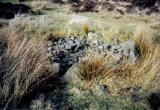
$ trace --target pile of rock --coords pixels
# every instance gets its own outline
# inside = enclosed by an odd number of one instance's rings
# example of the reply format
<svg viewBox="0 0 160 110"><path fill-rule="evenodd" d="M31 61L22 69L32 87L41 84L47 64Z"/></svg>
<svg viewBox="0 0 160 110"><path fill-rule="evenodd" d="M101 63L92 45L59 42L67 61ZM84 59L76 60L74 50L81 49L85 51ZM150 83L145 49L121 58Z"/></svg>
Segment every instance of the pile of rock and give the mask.
<svg viewBox="0 0 160 110"><path fill-rule="evenodd" d="M48 51L53 57L52 61L53 63L57 63L60 64L60 67L65 70L70 67L73 63L77 62L79 57L82 57L86 51L86 50L89 46L89 43L88 43L86 38L81 36L77 36L79 37L63 38L54 38L49 41L48 46Z"/></svg>
<svg viewBox="0 0 160 110"><path fill-rule="evenodd" d="M138 59L139 55L138 49L136 47L134 41L130 40L127 41L119 44L112 44L104 41L100 39L92 40L82 36L76 36L78 37L62 38L52 38L48 43L48 51L52 56L52 63L55 64L55 63L60 65L60 69L65 70L69 69L73 64L79 61L79 59L89 53L95 53L100 54L109 55L113 58L118 62L122 61L126 57L129 61L134 62Z"/></svg>

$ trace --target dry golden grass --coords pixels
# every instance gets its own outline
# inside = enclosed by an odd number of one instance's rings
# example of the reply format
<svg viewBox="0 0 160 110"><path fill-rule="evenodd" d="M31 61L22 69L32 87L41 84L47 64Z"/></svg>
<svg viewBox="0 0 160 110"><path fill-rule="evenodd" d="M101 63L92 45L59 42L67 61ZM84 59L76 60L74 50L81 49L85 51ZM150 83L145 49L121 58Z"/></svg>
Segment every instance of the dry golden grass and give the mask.
<svg viewBox="0 0 160 110"><path fill-rule="evenodd" d="M106 70L105 60L103 55L90 55L88 56L87 56L83 58L79 61L78 68L78 70L77 75L82 79L80 80L90 81L95 79L99 77L101 77L105 74Z"/></svg>
<svg viewBox="0 0 160 110"><path fill-rule="evenodd" d="M18 35L18 33L12 33L8 28L2 29L1 30L1 36L2 38L2 34L4 38L0 39L2 40L5 38L7 42L7 47L4 52L2 56L3 58L0 63L0 71L1 77L0 75L1 82L1 86L2 90L1 91L5 99L9 99L7 103L6 104L6 109L11 101L16 101L15 105L16 104L18 104L22 97L32 92L38 87L42 84L42 82L47 80L49 77L54 75L55 73L53 67L50 66L49 57L44 46L44 42L38 42L31 39L29 41L28 39Z"/></svg>
<svg viewBox="0 0 160 110"><path fill-rule="evenodd" d="M160 53L159 55L160 49L160 44L156 43L153 38L152 32L148 26L143 25L145 26L138 26L134 34L133 39L134 40L139 51L141 56L140 57L136 63L131 63L126 61L125 63L118 65L116 65L110 68L107 67L108 63L108 61L104 61L104 57L98 55L90 56L80 62L79 67L79 74L80 78L84 80L89 81L93 80L99 77L101 77L100 83L105 84L103 85L108 85L111 91L114 95L118 94L119 91L124 88L129 87L137 86L141 87L145 90L149 90L151 92L156 90L159 89L160 77L160 62L159 64L160 58Z"/></svg>
<svg viewBox="0 0 160 110"><path fill-rule="evenodd" d="M88 34L89 30L89 28L88 23L84 23L83 26L83 30L86 35Z"/></svg>
<svg viewBox="0 0 160 110"><path fill-rule="evenodd" d="M140 61L138 62L137 63L135 67L137 68L134 71L133 75L132 75L134 79L138 80L145 86L149 86L157 88L155 86L151 86L152 84L157 85L160 80L159 73L159 67L160 53L159 55L160 48L160 44L159 44L154 41L152 31L146 26L142 26L138 27L134 35L134 38L133 38L136 44L140 51L141 57ZM139 79L140 77L141 79L141 80Z"/></svg>
<svg viewBox="0 0 160 110"><path fill-rule="evenodd" d="M143 88L143 89L147 89L151 91L153 91L159 88L159 84L160 78L159 74L160 66L159 59L160 61L160 53L159 55L160 48L160 44L158 44L154 42L151 30L146 26L141 26L137 28L134 34L133 40L135 41L136 45L140 52L141 56L141 57L135 64L131 64L127 62L125 64L119 65L107 71L105 79L103 80L107 85L107 82L113 78L114 80L116 79L118 83L127 86L133 86L137 85ZM119 84L115 84L116 88L119 90L118 88L122 88L125 86L116 86ZM109 85L112 86L113 88L113 85ZM119 83L118 81L119 78Z"/></svg>
<svg viewBox="0 0 160 110"><path fill-rule="evenodd" d="M148 52L152 50L149 50L153 48L155 47L156 47L156 46L153 41L153 37L152 34L153 36L151 29L148 27L144 25L137 27L136 31L134 33L133 40L135 41L136 45L139 49L141 53L139 53L143 56L147 55ZM153 47L151 47L152 45ZM149 54L151 54L150 52Z"/></svg>

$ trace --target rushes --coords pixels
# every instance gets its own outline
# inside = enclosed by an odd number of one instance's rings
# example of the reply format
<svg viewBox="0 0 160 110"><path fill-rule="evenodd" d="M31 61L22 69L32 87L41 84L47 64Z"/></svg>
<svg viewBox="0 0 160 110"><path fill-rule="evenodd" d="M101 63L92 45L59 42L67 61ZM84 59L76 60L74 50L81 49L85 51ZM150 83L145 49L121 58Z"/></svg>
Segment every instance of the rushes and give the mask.
<svg viewBox="0 0 160 110"><path fill-rule="evenodd" d="M40 42L35 41L31 39L29 40L26 38L22 38L10 33L6 33L5 38L6 36L7 42L7 47L2 55L3 57L2 61L0 63L0 72L1 78L0 76L2 88L2 92L6 100L7 99L12 96L14 97L11 101L16 101L15 105L17 105L23 96L24 96L32 92L38 87L42 84L42 82L47 80L50 76L53 76L55 72L53 70L50 65L49 58L48 60L49 56L45 50L44 43L39 41Z"/></svg>
<svg viewBox="0 0 160 110"><path fill-rule="evenodd" d="M153 49L155 46L153 42L153 37L152 39L153 35L152 37L152 32L148 26L142 25L143 26L138 26L134 34L133 39L135 41L136 45L139 49L141 53L139 53L143 56L146 55L149 51L153 51L149 49Z"/></svg>
<svg viewBox="0 0 160 110"><path fill-rule="evenodd" d="M86 35L88 34L89 30L89 28L88 23L84 23L83 26L83 30Z"/></svg>
<svg viewBox="0 0 160 110"><path fill-rule="evenodd" d="M134 72L134 77L144 79L141 83L146 86L151 85L152 85L155 80L150 80L151 76L156 78L158 82L155 82L154 85L158 85L157 84L160 80L158 76L159 72L159 67L160 53L159 55L160 48L160 44L156 43L153 38L152 31L146 26L142 26L138 27L134 35L134 41L135 41L137 46L139 49L141 54L141 58L139 62L137 63L136 68Z"/></svg>
<svg viewBox="0 0 160 110"><path fill-rule="evenodd" d="M81 60L78 65L79 70L78 72L78 76L82 79L80 80L84 80L89 81L102 76L105 74L106 68L104 57L103 55L98 55L100 56L96 55L90 55L86 57Z"/></svg>
<svg viewBox="0 0 160 110"><path fill-rule="evenodd" d="M128 87L136 85L148 90L151 92L159 88L160 77L159 73L160 69L160 62L159 64L160 58L160 53L159 55L160 48L160 44L156 43L153 38L151 30L146 26L139 26L136 30L134 34L133 39L136 43L136 47L138 48L141 55L138 61L134 63L135 64L126 61L120 64L115 65L108 69L109 59L104 58L104 56L100 55L91 55L86 57L79 62L78 67L79 68L78 72L78 76L83 80L87 81L91 81L95 79L100 78L100 82L113 88L119 90L124 87ZM112 79L116 80L116 85L113 85L113 83L109 84L109 83ZM123 86L116 86L120 85L123 84ZM116 91L112 91L113 93Z"/></svg>

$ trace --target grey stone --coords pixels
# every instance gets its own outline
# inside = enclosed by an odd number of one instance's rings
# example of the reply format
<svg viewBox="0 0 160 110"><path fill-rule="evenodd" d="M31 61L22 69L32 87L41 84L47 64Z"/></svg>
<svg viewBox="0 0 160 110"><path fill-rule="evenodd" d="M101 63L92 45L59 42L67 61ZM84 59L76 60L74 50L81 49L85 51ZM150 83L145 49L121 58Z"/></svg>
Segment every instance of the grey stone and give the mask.
<svg viewBox="0 0 160 110"><path fill-rule="evenodd" d="M98 84L93 84L92 86L92 90L94 94L95 95L100 96L104 96L107 92L108 91L106 86Z"/></svg>
<svg viewBox="0 0 160 110"><path fill-rule="evenodd" d="M123 50L125 56L130 56L129 57L129 60L133 62L135 62L138 58L140 55L138 50L136 46L134 41L130 40L127 41L120 44L119 45L121 46L121 50ZM127 54L128 54L129 55L127 55Z"/></svg>
<svg viewBox="0 0 160 110"><path fill-rule="evenodd" d="M54 72L57 73L59 72L60 68L60 64L58 63L53 63L52 66Z"/></svg>
<svg viewBox="0 0 160 110"><path fill-rule="evenodd" d="M81 95L83 95L81 90L79 88L75 87L74 87L68 91L71 92L69 93L76 94L76 96L81 97L83 96Z"/></svg>
<svg viewBox="0 0 160 110"><path fill-rule="evenodd" d="M71 45L67 44L66 43L65 49L70 50L71 49Z"/></svg>
<svg viewBox="0 0 160 110"><path fill-rule="evenodd" d="M98 49L102 50L103 49L105 48L101 45L97 47L99 48Z"/></svg>
<svg viewBox="0 0 160 110"><path fill-rule="evenodd" d="M76 83L81 82L81 78L75 73L79 70L78 69L76 65L75 63L65 74L62 78L64 81L69 82Z"/></svg>
<svg viewBox="0 0 160 110"><path fill-rule="evenodd" d="M98 40L93 40L92 43L97 45L98 44L99 44Z"/></svg>
<svg viewBox="0 0 160 110"><path fill-rule="evenodd" d="M54 46L55 45L59 44L57 42L53 42Z"/></svg>
<svg viewBox="0 0 160 110"><path fill-rule="evenodd" d="M88 38L87 36L88 40L92 40L96 38L101 38L101 36L93 32L89 32L88 34Z"/></svg>
<svg viewBox="0 0 160 110"><path fill-rule="evenodd" d="M46 50L49 52L53 51L52 50L52 47L50 47Z"/></svg>
<svg viewBox="0 0 160 110"><path fill-rule="evenodd" d="M47 44L48 44L48 48L49 47L53 46L53 44L50 40Z"/></svg>

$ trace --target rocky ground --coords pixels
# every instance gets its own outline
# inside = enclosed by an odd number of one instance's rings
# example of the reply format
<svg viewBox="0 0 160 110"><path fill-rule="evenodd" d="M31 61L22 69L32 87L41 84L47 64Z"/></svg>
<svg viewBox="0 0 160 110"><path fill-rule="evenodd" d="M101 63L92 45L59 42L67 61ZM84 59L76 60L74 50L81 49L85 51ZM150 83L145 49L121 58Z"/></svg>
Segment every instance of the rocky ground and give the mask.
<svg viewBox="0 0 160 110"><path fill-rule="evenodd" d="M122 59L128 58L128 60L134 63L138 58L140 56L138 51L135 45L134 41L130 40L127 41L119 44L114 44L107 42L105 42L101 39L95 39L95 36L99 37L98 36L97 34L90 32L86 37L82 36L73 37L69 38L57 38L53 37L52 40L51 38L48 44L48 51L53 57L52 62L54 63L52 64L57 63L62 70L66 70L75 63L79 61L79 59L83 57L89 53L98 54L103 54L106 56L110 56L116 60L117 64L122 62L124 60Z"/></svg>
<svg viewBox="0 0 160 110"><path fill-rule="evenodd" d="M11 30L20 36L24 36L29 40L44 40L42 37L47 37L47 41L45 39L45 49L50 61L49 64L54 71L54 75L48 78L46 82L42 82L40 86L38 85L36 89L28 93L26 92L31 91L27 89L25 94L17 106L17 108L56 110L106 110L111 109L116 110L120 109L125 110L143 110L147 108L151 108L154 110L158 110L160 97L158 93L149 94L147 86L147 81L139 84L136 82L135 84L131 84L130 80L134 82L132 78L131 79L127 79L124 73L131 73L129 66L135 65L130 69L135 69L137 65L143 67L139 73L146 69L150 72L148 68L153 66L155 70L156 66L149 65L151 60L149 59L146 67L141 62L137 63L142 57L140 48L136 45L135 38L133 41L133 34L127 34L126 38L120 41L119 36L125 36L125 31L119 34L111 34L112 38L115 42L104 39L106 30L111 33L117 29L107 30L109 25L117 27L118 25L122 26L125 25L127 29L129 25L132 29L135 24L143 23L150 25L154 22L158 25L155 31L159 31L159 17L152 20L148 16L143 18L138 16L127 18L122 14L135 13L144 13L144 8L136 6L132 3L125 2L125 1L108 0L100 4L94 1L95 2L79 2L79 4L72 2L72 11L66 12L66 6L64 9L64 14L60 6L60 10L55 8L46 10L41 10L45 15L32 16L26 15L19 15L15 17L16 18L7 22L9 23L4 23ZM5 5L0 2L0 11L8 10L6 13L1 13L0 17L5 18L13 18L19 11L23 12L18 14L29 13L30 8L23 5L13 5L5 3ZM86 11L97 12L96 7L101 5L100 10L105 8L108 11L118 12L123 15L114 16L106 15L103 13L85 13ZM145 7L146 11L145 14L155 12L156 15L159 11L159 0L156 3L150 7ZM109 73L116 70L117 74L122 74L120 78L115 76L111 77L110 75L106 76L105 77L101 76L103 72L106 72L105 67L109 70ZM93 30L93 23L99 25L103 19L104 21L100 26L100 30L103 30L104 33L97 32L99 27ZM2 49L6 47L5 43L0 41L0 54L6 52ZM101 77L92 77L91 70L95 73L97 72ZM80 28L80 33L72 34L72 30L77 32L76 26ZM0 107L6 106L10 101L4 101ZM84 26L87 22L90 28L85 31ZM146 37L149 33L142 33L142 36ZM127 62L129 64L124 68L122 66ZM70 13L73 11L80 12L85 12L83 13ZM88 63L87 68L81 68L86 64ZM150 74L148 75L151 76L150 81L155 77ZM65 2L69 5L67 1L63 0L61 4ZM125 22L121 24L116 24L121 21ZM31 80L23 78L26 82ZM123 78L127 81L123 83ZM129 19L133 19L131 23ZM114 23L110 23L112 19ZM106 34L107 38L110 34ZM144 80L141 76L140 80ZM30 86L34 85L34 81ZM139 23L134 21L139 20ZM61 25L62 22L66 25ZM87 74L91 75L91 77L86 75ZM104 80L107 77L109 80ZM51 4L55 6L58 4ZM107 28L102 27L106 25ZM56 27L61 26L60 29ZM83 60L86 58L90 60ZM144 39L141 40L142 44ZM154 74L154 70L151 69ZM82 73L82 76L78 75ZM105 22L110 22L106 24ZM71 34L66 34L70 32ZM149 50L151 54L153 53ZM106 81L104 84L103 81ZM145 46L145 44L141 46ZM150 63L154 63L154 61ZM21 81L23 85L23 81Z"/></svg>
<svg viewBox="0 0 160 110"><path fill-rule="evenodd" d="M76 63L80 62L78 61L85 56L90 53L93 54L102 54L105 56L111 56L108 58L112 59L112 62L110 63L110 67L112 67L120 64L127 59L130 62L135 63L136 61L140 56L140 54L138 50L135 45L134 41L130 40L117 44L113 44L108 42L104 42L102 39L98 39L98 36L100 36L96 34L91 32L86 36L80 36L65 38L61 38L57 37L57 38L51 35L50 37L51 37L48 42L48 47L47 51L50 53L51 57L51 62L54 68L57 68L59 71L57 75L60 79L61 84L59 86L55 85L54 89L55 89L53 92L42 93L34 100L32 102L30 108L34 109L39 108L62 110L90 109L101 110L105 110L109 107L108 102L104 99L109 96L107 95L109 92L107 86L96 83L94 83L88 88L83 87L80 83L73 83L73 82L82 80L81 79L81 78L74 73L75 72L74 68L76 64ZM131 93L129 94L132 94L132 89L135 89L137 92L137 88L131 88ZM97 38L92 38L96 36L97 36ZM136 100L136 96L135 99L132 100ZM85 101L88 100L87 102Z"/></svg>

